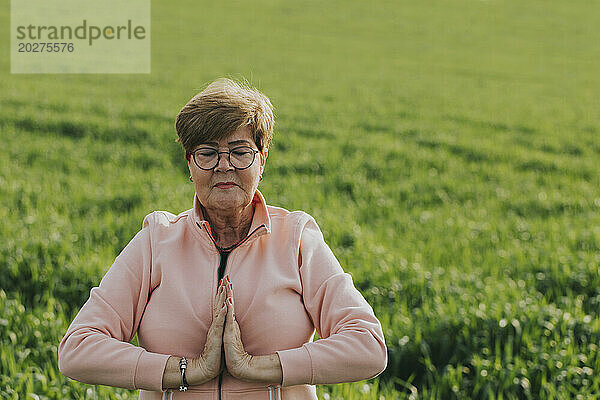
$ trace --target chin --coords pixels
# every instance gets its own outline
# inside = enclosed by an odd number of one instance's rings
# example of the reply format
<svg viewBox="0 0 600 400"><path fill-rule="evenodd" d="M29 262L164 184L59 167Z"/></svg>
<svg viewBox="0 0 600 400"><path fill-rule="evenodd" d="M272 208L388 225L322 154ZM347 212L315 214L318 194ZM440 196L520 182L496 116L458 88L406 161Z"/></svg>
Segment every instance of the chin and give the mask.
<svg viewBox="0 0 600 400"><path fill-rule="evenodd" d="M245 202L237 196L232 196L222 195L220 196L216 196L213 200L211 206L216 209L229 210L239 208L243 206Z"/></svg>

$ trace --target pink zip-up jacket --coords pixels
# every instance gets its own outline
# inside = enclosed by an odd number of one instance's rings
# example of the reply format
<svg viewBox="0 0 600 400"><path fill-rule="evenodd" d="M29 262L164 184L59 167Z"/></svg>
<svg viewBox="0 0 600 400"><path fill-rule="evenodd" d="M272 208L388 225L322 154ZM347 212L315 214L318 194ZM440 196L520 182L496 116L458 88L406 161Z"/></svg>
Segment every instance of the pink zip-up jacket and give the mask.
<svg viewBox="0 0 600 400"><path fill-rule="evenodd" d="M329 384L362 380L376 376L386 368L387 353L381 326L372 309L353 284L351 276L344 271L326 243L314 219L306 213L268 206L260 192L256 191L254 198L254 216L248 236L233 249L223 264L196 196L193 208L176 215L160 210L145 216L141 229L121 252L71 324L59 346L59 369L63 374L79 381L140 390L140 399L174 398L179 399L317 399L315 384ZM245 349L251 355L279 354L284 377L281 383L249 383L234 378L225 371L218 377L200 386L192 386L185 392L162 390L162 377L169 356L195 358L202 353L212 318L212 309L218 285L218 266L224 267L223 274L229 274L235 290L236 316ZM129 343L137 332L139 347ZM321 339L312 341L315 328Z"/></svg>

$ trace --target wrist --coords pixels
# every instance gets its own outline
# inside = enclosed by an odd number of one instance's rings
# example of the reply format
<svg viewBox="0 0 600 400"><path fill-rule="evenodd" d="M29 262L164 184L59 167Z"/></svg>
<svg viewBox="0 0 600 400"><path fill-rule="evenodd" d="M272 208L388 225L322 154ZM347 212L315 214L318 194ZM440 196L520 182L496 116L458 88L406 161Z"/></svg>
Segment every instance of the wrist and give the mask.
<svg viewBox="0 0 600 400"><path fill-rule="evenodd" d="M188 367L186 373L186 377L187 381L190 386L195 386L200 385L209 381L213 379L219 375L219 371L214 371L207 367L206 363L202 357L196 357L198 358L188 359Z"/></svg>
<svg viewBox="0 0 600 400"><path fill-rule="evenodd" d="M237 379L248 382L256 382L256 372L252 366L252 360L255 356L246 353L236 357L236 362L231 362L227 365L227 369L229 374Z"/></svg>
<svg viewBox="0 0 600 400"><path fill-rule="evenodd" d="M249 363L249 380L256 382L267 383L282 383L282 369L278 354L273 354L258 356L251 356Z"/></svg>

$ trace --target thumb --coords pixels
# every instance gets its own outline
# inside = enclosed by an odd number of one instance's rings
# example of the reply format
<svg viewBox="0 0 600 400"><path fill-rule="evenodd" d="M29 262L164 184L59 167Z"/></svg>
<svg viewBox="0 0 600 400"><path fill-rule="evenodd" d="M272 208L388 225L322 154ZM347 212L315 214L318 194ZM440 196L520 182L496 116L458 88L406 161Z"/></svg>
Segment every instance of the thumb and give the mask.
<svg viewBox="0 0 600 400"><path fill-rule="evenodd" d="M236 337L237 325L235 318L235 310L233 300L230 296L226 301L227 308L227 312L225 325L224 332L224 337L231 341L235 341Z"/></svg>
<svg viewBox="0 0 600 400"><path fill-rule="evenodd" d="M215 324L217 329L221 332L222 332L224 327L227 314L227 306L224 301L220 309L219 309L215 318Z"/></svg>

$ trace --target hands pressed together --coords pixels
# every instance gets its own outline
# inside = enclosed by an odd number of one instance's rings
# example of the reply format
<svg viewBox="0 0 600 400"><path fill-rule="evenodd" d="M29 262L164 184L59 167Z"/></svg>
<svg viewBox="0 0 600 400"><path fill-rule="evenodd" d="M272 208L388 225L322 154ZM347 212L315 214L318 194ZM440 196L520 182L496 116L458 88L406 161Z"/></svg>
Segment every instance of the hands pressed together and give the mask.
<svg viewBox="0 0 600 400"><path fill-rule="evenodd" d="M200 375L213 379L226 368L231 375L239 379L248 379L252 356L245 351L242 342L238 323L235 319L235 312L233 298L233 287L228 276L226 276L220 281L213 309L213 321L209 329L203 353L199 358L193 359L193 363L198 364Z"/></svg>
<svg viewBox="0 0 600 400"><path fill-rule="evenodd" d="M190 386L199 385L213 379L226 369L230 375L238 379L251 382L282 383L282 371L279 358L276 353L262 356L255 356L248 354L245 350L242 342L240 329L235 317L233 286L227 274L220 282L217 292L213 309L213 320L208 332L203 353L197 358L188 359L188 367L186 371L186 378ZM177 387L181 380L178 364L179 358L172 357L168 360L163 379L163 388Z"/></svg>

